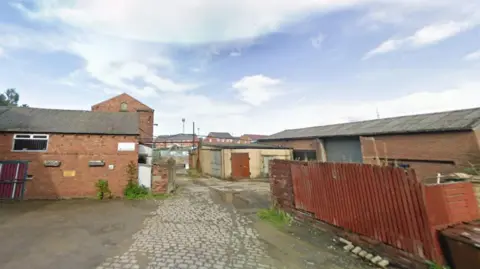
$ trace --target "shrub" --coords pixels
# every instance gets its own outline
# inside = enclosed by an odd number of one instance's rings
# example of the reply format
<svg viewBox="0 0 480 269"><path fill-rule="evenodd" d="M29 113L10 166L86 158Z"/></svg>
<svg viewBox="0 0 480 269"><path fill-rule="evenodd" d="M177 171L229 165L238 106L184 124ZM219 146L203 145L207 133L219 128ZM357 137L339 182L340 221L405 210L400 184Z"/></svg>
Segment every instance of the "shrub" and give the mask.
<svg viewBox="0 0 480 269"><path fill-rule="evenodd" d="M111 198L112 195L110 190L109 187L108 182L109 181L100 179L95 184L95 186L97 190L97 198L101 200L105 198Z"/></svg>

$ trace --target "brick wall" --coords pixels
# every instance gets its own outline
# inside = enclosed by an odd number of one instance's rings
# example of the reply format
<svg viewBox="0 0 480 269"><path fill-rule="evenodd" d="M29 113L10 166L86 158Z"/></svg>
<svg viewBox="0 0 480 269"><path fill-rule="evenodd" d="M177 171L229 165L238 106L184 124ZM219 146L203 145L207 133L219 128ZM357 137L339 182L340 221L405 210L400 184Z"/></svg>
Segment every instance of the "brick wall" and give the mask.
<svg viewBox="0 0 480 269"><path fill-rule="evenodd" d="M172 192L175 188L176 168L176 162L172 159L170 159L166 162L152 164L152 193L159 194L163 194Z"/></svg>
<svg viewBox="0 0 480 269"><path fill-rule="evenodd" d="M126 94L123 94L98 104L92 106L92 111L120 112L122 102L127 104L127 112L139 112L139 117L140 141L150 141L153 137L154 111L149 107L145 105L137 100Z"/></svg>
<svg viewBox="0 0 480 269"><path fill-rule="evenodd" d="M405 160L400 162L408 164L416 171L418 178L423 179L431 177L435 177L437 173L449 173L463 169L472 158L476 155L480 155L477 138L474 132L453 132L422 134L375 136L375 141L379 158L384 158ZM362 137L361 140L364 159L364 163L374 163L375 152L372 140Z"/></svg>
<svg viewBox="0 0 480 269"><path fill-rule="evenodd" d="M25 198L30 199L34 198L47 199L77 197L92 197L96 195L95 183L100 179L108 180L113 195L122 196L124 187L127 181L126 169L130 162L138 163L138 144L135 151L129 152L118 152L118 142L125 142L137 143L137 136L86 135L51 134L49 139L47 152L42 153L24 152L11 152L13 134L0 134L0 160L30 160L28 174L33 176L32 180L26 184ZM43 162L46 160L54 160L62 162L60 167L44 167ZM88 162L92 160L103 160L106 164L102 167L89 167ZM64 175L64 172L70 172L75 170L75 176ZM113 171L109 169L108 165L114 165Z"/></svg>

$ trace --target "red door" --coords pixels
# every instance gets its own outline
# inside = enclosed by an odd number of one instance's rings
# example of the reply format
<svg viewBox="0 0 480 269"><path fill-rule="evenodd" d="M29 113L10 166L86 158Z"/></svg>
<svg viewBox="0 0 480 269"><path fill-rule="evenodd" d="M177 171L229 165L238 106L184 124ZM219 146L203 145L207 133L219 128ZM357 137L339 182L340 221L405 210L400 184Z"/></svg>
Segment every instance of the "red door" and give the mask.
<svg viewBox="0 0 480 269"><path fill-rule="evenodd" d="M231 155L232 171L232 178L236 179L245 178L250 178L249 156L249 154L247 153L232 153Z"/></svg>

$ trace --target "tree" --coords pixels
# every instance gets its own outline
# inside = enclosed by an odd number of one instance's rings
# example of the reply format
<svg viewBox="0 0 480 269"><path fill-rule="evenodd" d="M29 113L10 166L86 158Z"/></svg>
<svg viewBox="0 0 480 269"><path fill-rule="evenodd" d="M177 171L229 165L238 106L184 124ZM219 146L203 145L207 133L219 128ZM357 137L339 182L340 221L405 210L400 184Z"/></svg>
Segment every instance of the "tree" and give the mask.
<svg viewBox="0 0 480 269"><path fill-rule="evenodd" d="M11 89L8 89L3 93L0 94L0 106L18 106L19 96L19 95L14 88L9 88ZM28 106L24 104L23 107L28 107Z"/></svg>

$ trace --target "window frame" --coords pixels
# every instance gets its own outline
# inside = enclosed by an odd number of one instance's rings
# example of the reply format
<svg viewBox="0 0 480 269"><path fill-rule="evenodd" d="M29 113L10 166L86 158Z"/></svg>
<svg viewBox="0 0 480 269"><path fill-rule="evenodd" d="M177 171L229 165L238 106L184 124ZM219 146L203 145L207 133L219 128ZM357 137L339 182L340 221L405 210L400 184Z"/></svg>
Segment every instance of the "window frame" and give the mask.
<svg viewBox="0 0 480 269"><path fill-rule="evenodd" d="M122 102L120 105L120 112L128 112L128 106L127 102Z"/></svg>
<svg viewBox="0 0 480 269"><path fill-rule="evenodd" d="M31 134L17 133L19 134L14 134L12 140L12 144L11 151L14 152L46 152L48 151L49 141L50 135L46 134ZM21 139L38 140L45 140L47 141L45 150L15 150L15 142L17 139ZM23 137L17 137L20 136L29 136L29 138ZM43 136L42 138L34 137L36 136Z"/></svg>

